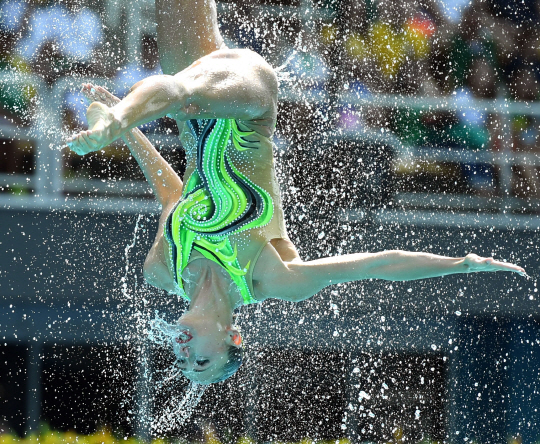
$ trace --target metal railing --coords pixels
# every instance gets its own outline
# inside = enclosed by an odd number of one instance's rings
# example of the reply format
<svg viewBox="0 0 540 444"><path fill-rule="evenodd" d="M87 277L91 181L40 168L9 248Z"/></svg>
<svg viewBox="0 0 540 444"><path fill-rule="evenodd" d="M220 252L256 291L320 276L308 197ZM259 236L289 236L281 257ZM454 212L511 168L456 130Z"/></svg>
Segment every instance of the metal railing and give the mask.
<svg viewBox="0 0 540 444"><path fill-rule="evenodd" d="M472 99L465 102L449 96L435 97L409 97L390 95L367 96L348 92L341 95L339 99L342 104L400 109L420 110L428 112L441 111L449 111L456 112L470 110L476 110L485 113L493 113L499 116L502 139L500 150L494 151L488 148L484 151L472 151L452 147L446 148L405 146L399 142L393 144L398 147L399 159L412 162L423 160L434 162L467 163L477 163L490 164L497 169L499 177L499 194L485 198L478 196L457 196L435 195L430 198L433 207L455 207L457 202L460 209L479 209L496 210L503 212L520 210L523 206L524 199L513 197L512 192L512 165L540 166L540 158L537 153L514 152L512 144L512 116L521 115L540 117L540 102L532 103L516 102L505 99L486 100ZM401 196L402 200L420 202L427 199L419 193L415 197L409 193ZM540 208L540 203L536 199L529 199L529 207L532 201L534 208Z"/></svg>
<svg viewBox="0 0 540 444"><path fill-rule="evenodd" d="M25 196L0 195L0 202L5 206L14 205L18 206L22 199L26 205L39 201L39 205L62 205L66 203L65 192L92 191L97 194L112 192L132 198L147 193L148 187L144 182L124 183L112 180L64 177L62 151L66 134L62 134L62 109L66 92L80 89L81 83L90 81L114 90L116 85L111 79L63 77L50 88L37 76L9 73L0 73L0 82L4 84L21 85L32 85L37 91L38 97L36 110L29 127L18 128L4 125L0 127L0 136L4 138L25 138L35 141L36 172L32 175L0 174L0 185L5 185L33 188L34 194ZM487 199L476 196L453 197L451 203L446 196L433 195L429 198L439 207L452 206L461 208L476 207L503 212L519 209L524 201L511 195L512 165L540 165L539 157L533 153L518 153L512 151L511 119L512 115L526 115L540 117L540 103L529 104L512 102L505 100L475 100L465 103L447 97L433 98L389 96L385 95L365 96L347 93L337 97L339 105L370 106L432 111L460 111L472 109L496 113L500 116L503 137L502 149L497 152L488 150L479 152L474 152L452 148L445 149L404 146L398 139L387 133L381 137L392 139L390 143L397 147L398 159L410 161L423 160L434 162L440 161L459 163L483 163L492 165L498 169L500 188L499 196ZM280 93L280 99L288 102L307 103L328 102L329 98L324 91L306 92L283 89ZM163 146L178 146L178 141L173 136L153 136ZM421 192L413 196L417 201L427 198ZM407 199L405 194L400 199ZM95 198L94 205L98 205Z"/></svg>

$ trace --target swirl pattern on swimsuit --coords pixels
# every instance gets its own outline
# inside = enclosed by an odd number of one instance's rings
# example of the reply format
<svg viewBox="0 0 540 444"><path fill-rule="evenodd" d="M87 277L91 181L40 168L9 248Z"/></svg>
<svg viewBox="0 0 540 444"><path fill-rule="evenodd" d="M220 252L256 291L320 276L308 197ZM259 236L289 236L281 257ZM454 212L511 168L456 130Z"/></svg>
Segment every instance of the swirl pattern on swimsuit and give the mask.
<svg viewBox="0 0 540 444"><path fill-rule="evenodd" d="M197 163L196 168L188 179L181 199L167 221L165 232L169 245L175 281L182 287L181 275L188 262L193 248L209 259L224 267L238 287L245 303L255 302L244 277L249 267L249 262L242 267L237 260L237 248L231 244L230 235L267 225L272 218L274 210L272 198L268 192L253 182L237 169L227 152L227 148L232 146L239 151L257 149L257 145L247 139L253 132L240 131L234 119L212 119L207 121L190 120L188 124L197 141Z"/></svg>

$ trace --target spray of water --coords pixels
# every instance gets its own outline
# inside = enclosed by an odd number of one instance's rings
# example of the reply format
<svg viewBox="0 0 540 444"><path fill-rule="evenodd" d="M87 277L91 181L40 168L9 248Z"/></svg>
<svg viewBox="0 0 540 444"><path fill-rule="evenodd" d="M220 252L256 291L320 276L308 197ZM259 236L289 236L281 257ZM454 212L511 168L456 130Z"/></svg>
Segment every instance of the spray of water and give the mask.
<svg viewBox="0 0 540 444"><path fill-rule="evenodd" d="M121 288L122 294L126 300L131 298L128 289L128 276L130 268L129 255L131 249L135 246L137 239L137 235L139 228L139 224L143 216L139 215L135 224L133 235L132 242L126 246L124 251L126 264L125 265L125 271L124 275L121 279L121 284L122 282Z"/></svg>
<svg viewBox="0 0 540 444"><path fill-rule="evenodd" d="M159 412L152 419L151 427L154 434L161 434L173 430L184 423L188 419L190 418L195 408L199 403L205 391L206 386L191 381L181 400L174 397L169 398Z"/></svg>
<svg viewBox="0 0 540 444"><path fill-rule="evenodd" d="M283 82L287 83L292 81L291 77L291 73L285 70L292 62L296 56L298 52L295 48L290 54L282 65L276 68L274 68L274 72L276 73L279 83Z"/></svg>
<svg viewBox="0 0 540 444"><path fill-rule="evenodd" d="M184 393L176 394L172 391L164 403L157 405L156 399L184 380L182 374L175 362L162 370L152 369L152 358L146 353L140 353L139 362L140 381L148 386L143 389L149 398L144 400L146 407L143 414L147 417L138 419L150 425L151 433L159 435L175 429L191 417L205 390L205 385L190 383ZM165 320L156 309L153 319L148 310L149 307L145 295L149 290L144 286L137 286L136 276L131 278L129 273L133 271L130 256L137 242L143 216L139 215L136 221L131 241L124 249L125 264L123 277L120 279L122 299L127 303L125 307L122 337L127 338L132 337L136 343L141 344L141 349L150 350L152 345L174 352L174 347L180 345L174 340L179 332L178 326Z"/></svg>
<svg viewBox="0 0 540 444"><path fill-rule="evenodd" d="M206 386L192 382L191 381L182 396L170 396L161 407L154 412L151 423L151 429L154 434L163 434L177 428L190 418L194 410L199 403L205 391ZM167 347L174 346L176 343L174 339L178 333L178 326L169 323L162 318L156 311L154 319L149 322L148 340L156 344ZM181 377L181 370L174 364L163 371L161 376L155 379L156 390L162 390L168 385L173 384Z"/></svg>

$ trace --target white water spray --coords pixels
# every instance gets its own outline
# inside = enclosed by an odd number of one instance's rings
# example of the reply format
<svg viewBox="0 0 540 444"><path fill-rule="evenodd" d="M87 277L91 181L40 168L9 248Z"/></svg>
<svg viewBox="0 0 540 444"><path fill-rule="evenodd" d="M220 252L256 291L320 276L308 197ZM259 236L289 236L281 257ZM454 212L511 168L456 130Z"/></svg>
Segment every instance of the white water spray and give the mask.
<svg viewBox="0 0 540 444"><path fill-rule="evenodd" d="M292 51L292 52L287 58L283 64L277 68L274 68L274 71L276 74L279 82L288 82L292 81L290 72L286 71L284 71L292 62L298 53L296 49Z"/></svg>
<svg viewBox="0 0 540 444"><path fill-rule="evenodd" d="M126 262L124 275L121 279L122 284L121 288L122 294L126 299L130 299L131 297L128 291L128 285L127 285L129 270L130 269L129 254L130 250L135 246L137 239L137 235L139 228L139 224L143 216L138 214L138 216L133 234L132 242L125 247L125 262Z"/></svg>
<svg viewBox="0 0 540 444"><path fill-rule="evenodd" d="M169 398L159 414L153 417L151 426L153 433L160 434L169 431L183 424L192 414L195 408L199 403L206 389L206 386L191 381L179 403L176 397Z"/></svg>
<svg viewBox="0 0 540 444"><path fill-rule="evenodd" d="M189 419L204 394L206 386L191 382L184 393L179 395L172 394L163 405L157 406L152 400L166 386L182 383L184 377L175 362L163 371L151 371L151 358L145 353L141 353L139 365L140 376L138 383L139 400L142 404L138 407L139 427L143 431L145 423L150 425L150 433L155 434L162 434L180 426ZM150 342L170 350L174 352L175 340L179 332L178 325L169 323L156 312L154 319L149 319L148 313L143 311L143 305L132 304L131 306L134 311L130 317L136 329L133 336L137 338L142 338L143 342ZM137 281L134 286L128 285L130 270L131 272L130 254L137 242L140 225L143 216L139 215L136 222L131 241L124 249L125 263L124 274L121 280L121 291L124 301L134 301L137 291ZM142 345L146 350L148 345ZM143 419L148 417L148 423ZM138 291L144 290L140 287Z"/></svg>

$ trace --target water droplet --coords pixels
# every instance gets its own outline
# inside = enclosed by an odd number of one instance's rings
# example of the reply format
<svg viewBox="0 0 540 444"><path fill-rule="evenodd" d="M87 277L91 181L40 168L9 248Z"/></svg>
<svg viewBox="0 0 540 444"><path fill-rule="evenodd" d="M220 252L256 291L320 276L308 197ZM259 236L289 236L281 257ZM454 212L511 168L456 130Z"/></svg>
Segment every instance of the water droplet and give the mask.
<svg viewBox="0 0 540 444"><path fill-rule="evenodd" d="M157 175L160 176L164 173L162 171L160 168L157 172Z"/></svg>

